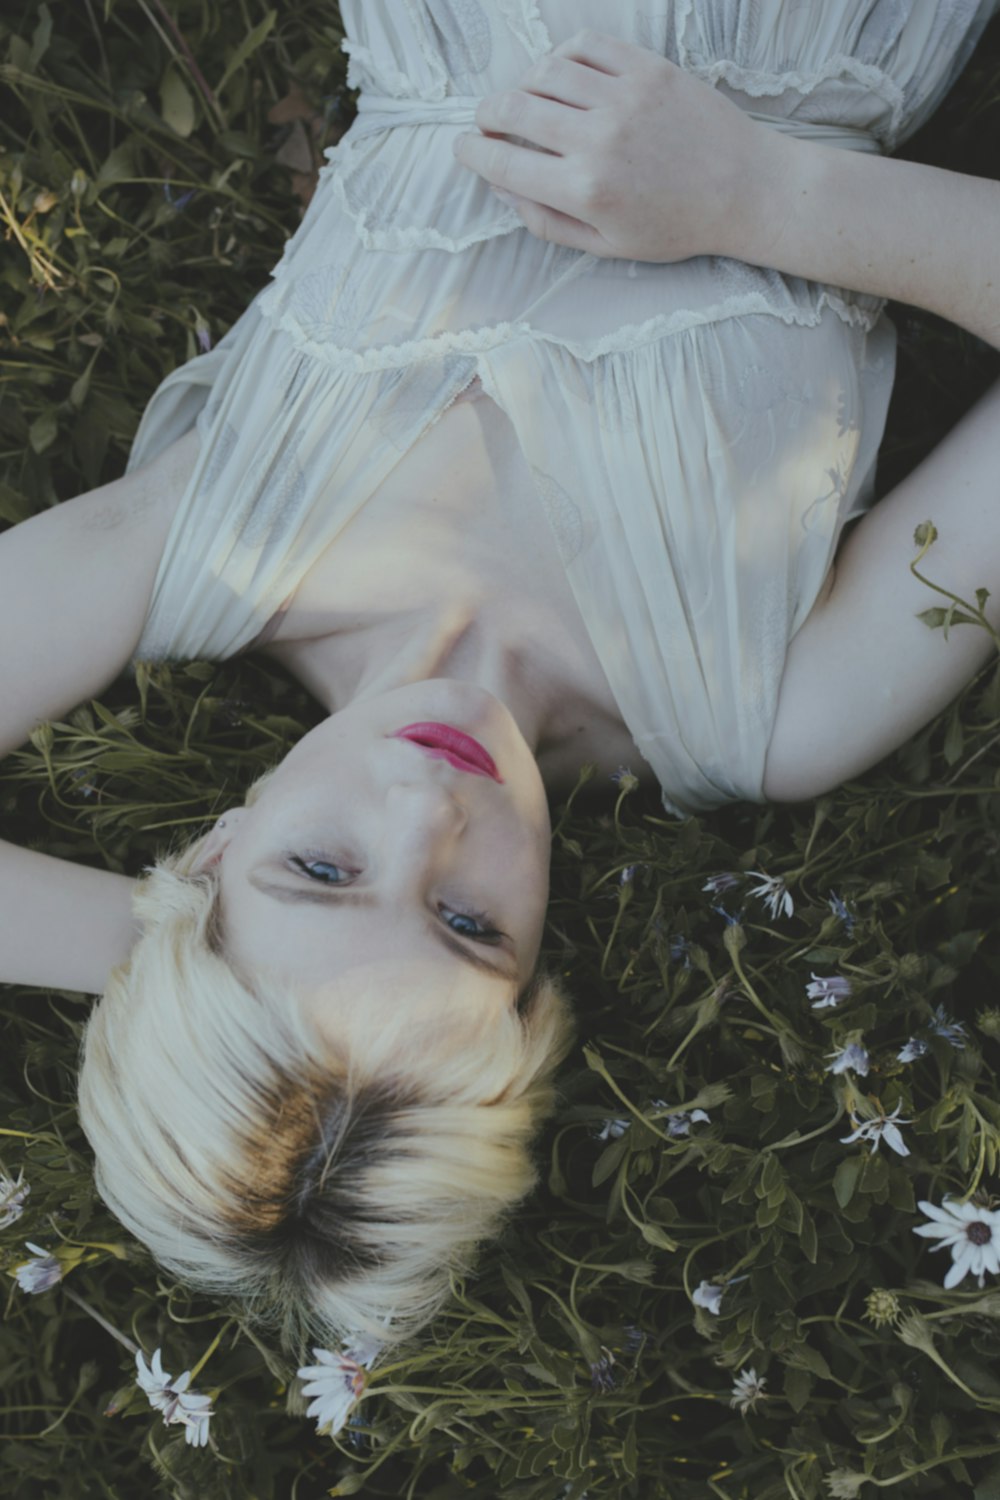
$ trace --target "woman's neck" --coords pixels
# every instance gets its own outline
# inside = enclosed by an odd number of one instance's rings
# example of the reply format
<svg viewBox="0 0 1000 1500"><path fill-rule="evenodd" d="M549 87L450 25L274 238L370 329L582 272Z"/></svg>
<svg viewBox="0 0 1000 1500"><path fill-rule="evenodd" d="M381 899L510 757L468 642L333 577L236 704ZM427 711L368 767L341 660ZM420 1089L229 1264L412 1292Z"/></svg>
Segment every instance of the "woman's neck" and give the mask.
<svg viewBox="0 0 1000 1500"><path fill-rule="evenodd" d="M467 681L485 688L506 705L535 757L556 745L564 733L558 692L547 674L548 660L535 639L520 639L504 629L482 600L459 603L450 597L445 605L430 603L389 613L382 608L348 622L321 641L313 641L307 659L300 654L294 669L310 690L331 713L353 702L422 680L448 678Z"/></svg>

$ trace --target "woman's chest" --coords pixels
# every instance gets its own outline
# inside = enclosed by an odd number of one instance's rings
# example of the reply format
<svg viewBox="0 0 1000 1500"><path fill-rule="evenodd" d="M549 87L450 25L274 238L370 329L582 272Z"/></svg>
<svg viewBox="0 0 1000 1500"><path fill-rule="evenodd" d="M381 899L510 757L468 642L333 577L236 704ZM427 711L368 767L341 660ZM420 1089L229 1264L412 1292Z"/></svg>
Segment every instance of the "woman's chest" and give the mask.
<svg viewBox="0 0 1000 1500"><path fill-rule="evenodd" d="M478 630L502 647L528 644L542 690L557 707L563 738L559 747L539 753L539 765L548 785L574 784L581 764L589 760L607 772L638 757L588 633L510 421L475 381L416 442L303 578L268 649L308 685L339 631L389 614L416 621L439 609L445 617L450 600L463 610L474 600Z"/></svg>

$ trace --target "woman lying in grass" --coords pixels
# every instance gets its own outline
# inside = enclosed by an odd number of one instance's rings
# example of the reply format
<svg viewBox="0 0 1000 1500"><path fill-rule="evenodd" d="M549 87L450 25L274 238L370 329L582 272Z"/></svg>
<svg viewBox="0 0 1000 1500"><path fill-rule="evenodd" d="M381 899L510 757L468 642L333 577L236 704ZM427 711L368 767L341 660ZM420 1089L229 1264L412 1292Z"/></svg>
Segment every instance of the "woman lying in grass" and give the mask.
<svg viewBox="0 0 1000 1500"><path fill-rule="evenodd" d="M424 1324L447 1292L448 1277L533 1184L529 1144L572 1034L566 995L538 963L548 893L549 799L567 793L588 761L608 775L625 762L679 815L737 799L792 801L813 796L874 764L940 710L988 657L986 630L930 634L917 616L939 597L910 573L915 528L936 520L935 579L960 596L994 584L1000 551L1000 387L991 391L918 470L866 515L893 370L893 335L879 301L889 295L941 314L1000 348L1000 189L994 183L881 158L939 102L996 6L842 0L824 7L698 7L681 23L667 4L616 7L617 35L579 32L579 4L450 8L342 4L360 111L268 287L215 350L169 376L146 411L126 477L23 524L0 541L3 750L145 659L223 658L258 649L287 667L330 713L210 831L136 881L2 846L0 975L12 982L104 992L84 1036L79 1101L103 1199L161 1263L193 1286L236 1299L293 1354L346 1335L392 1342Z"/></svg>

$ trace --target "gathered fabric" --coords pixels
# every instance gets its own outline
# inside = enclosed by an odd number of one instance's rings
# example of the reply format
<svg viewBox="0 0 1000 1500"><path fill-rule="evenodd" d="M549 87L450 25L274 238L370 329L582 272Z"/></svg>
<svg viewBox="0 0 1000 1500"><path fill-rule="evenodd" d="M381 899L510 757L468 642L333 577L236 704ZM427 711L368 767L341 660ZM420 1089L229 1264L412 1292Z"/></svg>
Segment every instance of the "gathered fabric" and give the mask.
<svg viewBox="0 0 1000 1500"><path fill-rule="evenodd" d="M926 119L958 74L1000 0L833 0L812 7L775 0L636 0L341 0L351 85L361 89L357 121L328 156L314 199L264 289L216 348L169 375L146 408L129 463L137 468L196 425L201 452L166 544L137 658L225 658L252 647L304 576L422 435L475 378L511 421L588 634L637 749L658 776L666 809L681 815L737 799L759 800L787 647L817 599L845 522L872 504L875 464L894 376L894 333L880 300L712 256L669 265L598 258L533 238L514 211L452 157L454 135L471 127L478 99L518 84L532 61L586 25L659 52L721 90L763 123L845 149L891 150Z"/></svg>

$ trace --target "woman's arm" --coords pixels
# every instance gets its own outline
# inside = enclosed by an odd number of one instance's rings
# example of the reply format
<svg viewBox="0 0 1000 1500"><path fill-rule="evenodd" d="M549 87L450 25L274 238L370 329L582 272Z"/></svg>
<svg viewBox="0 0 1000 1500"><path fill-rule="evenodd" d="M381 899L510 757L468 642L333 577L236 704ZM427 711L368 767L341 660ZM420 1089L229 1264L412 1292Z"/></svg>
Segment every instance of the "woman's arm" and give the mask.
<svg viewBox="0 0 1000 1500"><path fill-rule="evenodd" d="M537 235L601 256L668 262L705 254L727 256L794 275L903 301L939 314L1000 348L1000 183L929 167L805 142L754 121L722 95L657 54L601 33L582 32L534 65L517 89L485 98L475 116L484 135L464 135L456 143L457 160L515 198L526 227Z"/></svg>
<svg viewBox="0 0 1000 1500"><path fill-rule="evenodd" d="M39 723L58 718L82 701L101 692L125 668L139 641L168 528L196 457L198 440L189 434L146 468L34 517L0 536L0 756L22 745ZM111 969L126 957L136 934L130 910L133 880L0 842L0 982L101 992Z"/></svg>

